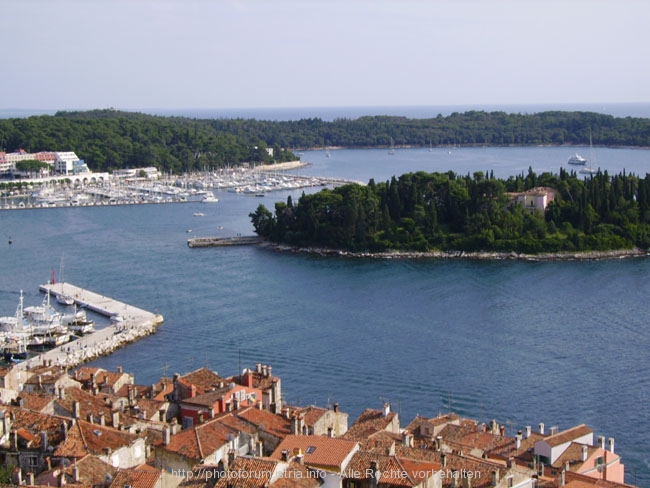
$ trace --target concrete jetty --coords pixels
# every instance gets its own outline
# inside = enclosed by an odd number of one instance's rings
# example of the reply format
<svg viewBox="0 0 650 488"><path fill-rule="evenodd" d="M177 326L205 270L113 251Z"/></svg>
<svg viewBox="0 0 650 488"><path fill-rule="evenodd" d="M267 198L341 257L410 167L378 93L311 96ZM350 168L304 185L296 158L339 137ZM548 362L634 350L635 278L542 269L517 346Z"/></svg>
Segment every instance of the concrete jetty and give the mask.
<svg viewBox="0 0 650 488"><path fill-rule="evenodd" d="M53 284L40 285L40 290L45 293L49 293L55 297L62 294L72 297L77 305L85 307L97 313L110 317L117 316L121 317L121 321L113 323L92 333L81 337L76 340L43 352L28 360L13 366L17 368L26 369L46 361L69 368L74 367L102 356L107 355L116 350L143 337L153 334L158 326L162 324L164 320L162 315L153 313L73 285L69 283L57 283Z"/></svg>
<svg viewBox="0 0 650 488"><path fill-rule="evenodd" d="M260 244L264 240L258 236L236 236L234 237L201 237L188 239L187 244L191 248L218 247L252 245Z"/></svg>

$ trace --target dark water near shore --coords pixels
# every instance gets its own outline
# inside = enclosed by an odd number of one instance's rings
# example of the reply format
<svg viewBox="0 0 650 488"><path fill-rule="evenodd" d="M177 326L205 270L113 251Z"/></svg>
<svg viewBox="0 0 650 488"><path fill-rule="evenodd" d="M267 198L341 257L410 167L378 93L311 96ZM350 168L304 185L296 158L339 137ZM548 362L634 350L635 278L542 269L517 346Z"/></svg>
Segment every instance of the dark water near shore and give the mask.
<svg viewBox="0 0 650 488"><path fill-rule="evenodd" d="M586 422L597 434L616 438L616 451L623 456L628 482L650 487L650 455L646 446L650 417L650 258L589 262L507 262L372 260L289 255L254 247L188 249L187 237L253 233L247 214L263 203L270 208L290 193L268 194L264 200L223 192L217 205L183 204L5 211L0 212L0 242L4 247L0 260L0 315L13 315L22 288L26 305L41 303L38 285L45 283L64 257L66 281L164 315L165 321L156 334L93 363L113 370L119 365L135 374L137 383L148 384L166 375L206 366L226 376L259 362L271 364L282 379L286 402L324 406L337 400L353 421L365 407L379 408L388 399L405 425L417 414L431 416L449 409L483 421L495 418L512 434L518 429L541 422L563 428ZM320 151L306 152L303 158L314 163L304 173L380 181L407 171L456 171L460 173L492 170L501 178L532 169L555 171L573 151L566 148L476 149L430 152L426 149L400 150L392 157L384 151L333 151L329 159ZM630 171L644 175L650 165L650 151L597 149L598 160L613 172ZM296 200L301 190L289 194ZM205 217L192 217L199 210Z"/></svg>

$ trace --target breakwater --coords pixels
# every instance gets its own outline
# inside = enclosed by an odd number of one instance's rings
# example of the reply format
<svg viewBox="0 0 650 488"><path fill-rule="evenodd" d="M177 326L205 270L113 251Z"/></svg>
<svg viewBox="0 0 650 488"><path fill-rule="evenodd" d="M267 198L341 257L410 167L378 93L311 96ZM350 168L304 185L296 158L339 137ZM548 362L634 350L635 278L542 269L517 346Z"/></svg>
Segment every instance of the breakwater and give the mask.
<svg viewBox="0 0 650 488"><path fill-rule="evenodd" d="M221 247L259 244L264 241L261 237L255 236L236 236L234 237L204 237L188 239L187 243L190 248Z"/></svg>
<svg viewBox="0 0 650 488"><path fill-rule="evenodd" d="M56 296L64 294L73 298L76 304L108 317L119 317L118 321L112 321L110 325L58 347L43 352L36 357L15 365L14 367L25 369L44 361L70 368L74 367L110 353L155 332L157 327L163 323L164 319L162 315L153 313L73 285L69 283L58 283L41 285L39 290Z"/></svg>

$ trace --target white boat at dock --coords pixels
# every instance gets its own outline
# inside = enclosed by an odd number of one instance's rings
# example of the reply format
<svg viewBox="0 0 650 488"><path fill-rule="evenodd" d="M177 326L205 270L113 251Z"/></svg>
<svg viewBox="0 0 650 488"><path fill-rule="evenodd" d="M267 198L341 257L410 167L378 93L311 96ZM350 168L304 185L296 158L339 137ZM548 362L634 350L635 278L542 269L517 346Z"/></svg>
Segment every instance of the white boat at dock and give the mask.
<svg viewBox="0 0 650 488"><path fill-rule="evenodd" d="M85 335L95 331L95 322L87 317L86 312L84 309L79 310L75 309L75 312L71 314L67 314L63 316L62 320L68 331L76 335Z"/></svg>

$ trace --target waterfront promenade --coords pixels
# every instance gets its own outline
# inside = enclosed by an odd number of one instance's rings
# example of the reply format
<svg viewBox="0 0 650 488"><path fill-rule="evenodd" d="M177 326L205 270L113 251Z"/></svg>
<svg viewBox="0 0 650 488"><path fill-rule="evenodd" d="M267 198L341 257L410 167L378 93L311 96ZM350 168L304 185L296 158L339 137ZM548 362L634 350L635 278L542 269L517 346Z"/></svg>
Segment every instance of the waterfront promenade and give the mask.
<svg viewBox="0 0 650 488"><path fill-rule="evenodd" d="M44 352L26 361L16 364L15 367L25 369L44 362L49 362L69 368L74 367L107 354L141 338L154 333L157 327L162 324L164 320L162 315L153 313L76 286L69 283L58 283L41 285L40 290L46 293L49 291L55 297L62 293L72 297L77 305L109 317L118 316L122 319L76 340Z"/></svg>

